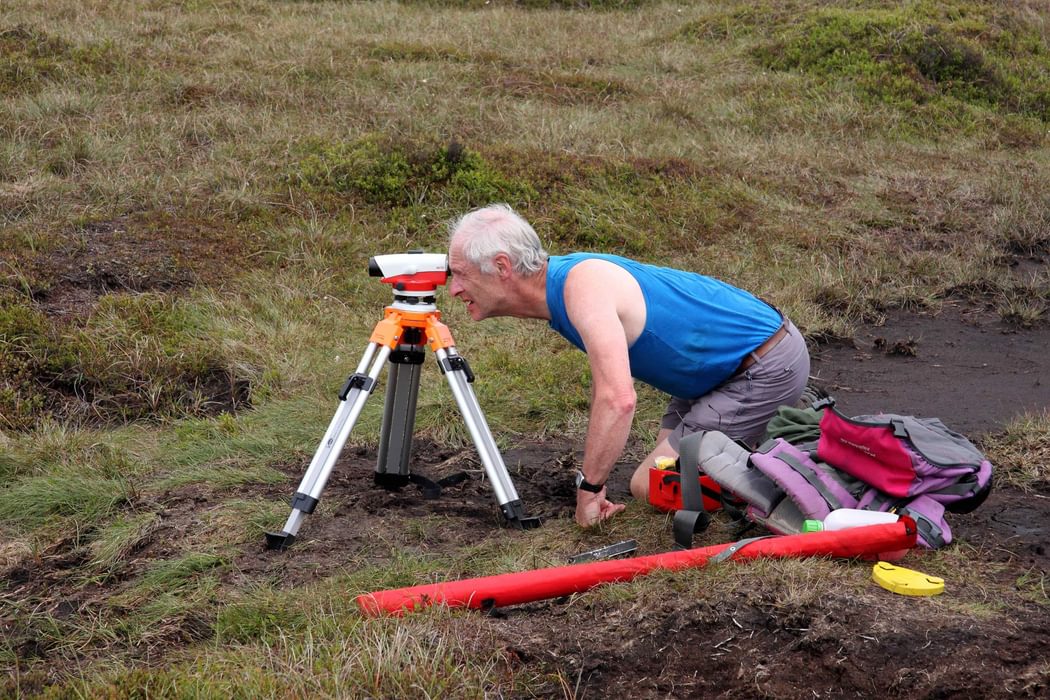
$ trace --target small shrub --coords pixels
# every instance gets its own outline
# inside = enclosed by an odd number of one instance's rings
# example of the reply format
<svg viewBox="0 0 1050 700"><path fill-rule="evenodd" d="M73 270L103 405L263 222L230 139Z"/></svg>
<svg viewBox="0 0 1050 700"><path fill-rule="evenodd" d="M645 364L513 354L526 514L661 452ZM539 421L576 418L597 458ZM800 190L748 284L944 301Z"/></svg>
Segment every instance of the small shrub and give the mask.
<svg viewBox="0 0 1050 700"><path fill-rule="evenodd" d="M357 141L332 145L318 144L299 164L297 171L289 179L295 184L314 191L360 196L369 203L391 208L404 207L420 204L465 208L486 204L495 200L523 201L536 195L528 184L512 180L498 172L478 154L456 143L441 147L390 142L368 136Z"/></svg>

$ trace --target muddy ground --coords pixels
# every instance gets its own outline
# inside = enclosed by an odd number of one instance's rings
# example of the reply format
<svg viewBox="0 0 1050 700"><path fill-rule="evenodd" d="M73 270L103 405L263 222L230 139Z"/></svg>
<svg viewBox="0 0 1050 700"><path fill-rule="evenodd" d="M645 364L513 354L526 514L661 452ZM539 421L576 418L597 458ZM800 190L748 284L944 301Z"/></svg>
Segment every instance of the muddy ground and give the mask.
<svg viewBox="0 0 1050 700"><path fill-rule="evenodd" d="M520 665L560 670L579 698L758 697L784 698L896 696L949 698L1050 697L1050 604L1046 589L1050 524L1050 484L1043 484L1035 494L999 487L975 513L950 516L958 547L967 548L982 567L976 587L948 581L948 593L939 599L898 596L873 585L863 596L837 591L832 583L818 603L784 604L775 583L757 581L726 604L670 595L657 606L641 610L600 600L579 606L568 600L545 601L495 611L485 622ZM894 314L881 325L862 329L853 340L815 347L813 374L850 416L882 410L936 416L974 438L999 430L1017 412L1050 406L1049 328L1015 331L989 312L950 303L939 315ZM477 540L487 528L502 537L528 537L527 533L500 530L491 491L479 477L473 455L417 444L414 469L437 478L465 468L475 477L434 501L421 501L414 492L388 493L371 484L374 456L363 450L347 455L326 491L333 515L306 523L301 541L279 557L262 553L238 561L240 577L280 577L291 586L367 560L377 532L397 538L399 521L428 514L443 526L428 529L422 542L405 542L408 548L428 552L447 551ZM580 456L579 445L557 438L540 444L519 445L503 454L529 511L546 519L571 518L573 497L568 475ZM627 499L630 463L619 467L611 487L614 499ZM699 543L722 543L729 529L719 522ZM924 552L913 552L903 564L922 569ZM291 484L302 475L299 467L290 467ZM562 697L565 689L551 686L550 697Z"/></svg>
<svg viewBox="0 0 1050 700"><path fill-rule="evenodd" d="M1047 596L1050 483L1031 494L1000 486L975 513L949 516L957 542L983 570L962 584L948 580L946 593L936 598L899 597L872 584L861 596L829 584L823 596L785 602L783 583L757 579L717 602L678 595L673 588L654 606L623 605L600 595L545 601L476 614L516 671L559 672L571 687L551 682L543 697L616 698L768 697L783 698L898 696L938 698L1050 697L1050 600ZM850 415L884 410L934 416L976 439L999 430L1017 412L1050 406L1049 328L1014 330L990 313L960 304L947 306L938 316L896 313L883 324L862 329L853 340L814 347L813 375ZM392 543L410 552L447 554L491 538L529 538L531 533L505 529L472 450L459 451L419 441L412 468L435 479L465 470L470 477L435 500L422 500L416 491L389 492L373 485L374 452L348 447L327 486L320 509L308 518L294 547L282 553L246 550L225 574L224 584L237 587L276 582L289 589L389 558ZM569 478L581 455L580 444L556 437L512 446L503 453L527 510L549 521L572 518L574 492ZM28 560L6 572L8 597L33 601L57 615L94 614L131 578L89 591L74 585L82 555L68 551ZM182 539L221 509L230 495L188 485L161 495L152 505L159 517L157 528L135 553L128 575L152 561L178 556L188 544ZM156 663L166 652L210 636L209 622L190 615L142 644L141 655ZM287 485L240 488L239 495L287 501L307 464L287 464ZM25 630L10 630L27 659L50 659L53 653ZM613 499L626 499L631 465L624 461L610 484ZM697 541L702 545L727 541L728 523L718 522ZM670 549L670 532L661 541L642 544L639 555ZM902 564L922 569L925 553L913 551ZM620 529L609 542L632 535ZM440 525L419 530L420 521ZM538 566L565 563L559 558Z"/></svg>

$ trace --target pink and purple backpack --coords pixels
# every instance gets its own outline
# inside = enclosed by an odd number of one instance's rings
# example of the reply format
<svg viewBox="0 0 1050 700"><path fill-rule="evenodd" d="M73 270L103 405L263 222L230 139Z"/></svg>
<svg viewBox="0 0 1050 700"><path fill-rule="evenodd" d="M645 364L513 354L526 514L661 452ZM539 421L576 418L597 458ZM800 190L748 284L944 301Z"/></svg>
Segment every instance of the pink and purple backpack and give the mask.
<svg viewBox="0 0 1050 700"><path fill-rule="evenodd" d="M990 492L992 465L966 437L947 428L939 419L888 414L847 417L828 404L821 415L819 440L796 445L780 438L766 442L755 451L748 451L718 431L700 432L682 439L682 458L695 456L697 468L747 503L747 517L779 534L800 532L804 519L821 520L837 508L857 508L910 515L919 527L919 543L934 550L949 543L953 537L944 512L967 513L981 504Z"/></svg>

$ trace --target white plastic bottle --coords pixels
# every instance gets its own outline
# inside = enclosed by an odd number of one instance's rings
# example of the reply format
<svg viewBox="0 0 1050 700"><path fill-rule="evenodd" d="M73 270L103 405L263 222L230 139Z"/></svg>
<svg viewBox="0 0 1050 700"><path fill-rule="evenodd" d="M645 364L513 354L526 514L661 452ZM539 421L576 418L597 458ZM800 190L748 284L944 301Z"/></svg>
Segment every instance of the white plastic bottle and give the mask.
<svg viewBox="0 0 1050 700"><path fill-rule="evenodd" d="M896 522L899 516L894 513L865 510L849 508L841 508L831 512L822 522L817 520L806 520L803 525L803 532L811 532L823 530L841 530L861 526Z"/></svg>

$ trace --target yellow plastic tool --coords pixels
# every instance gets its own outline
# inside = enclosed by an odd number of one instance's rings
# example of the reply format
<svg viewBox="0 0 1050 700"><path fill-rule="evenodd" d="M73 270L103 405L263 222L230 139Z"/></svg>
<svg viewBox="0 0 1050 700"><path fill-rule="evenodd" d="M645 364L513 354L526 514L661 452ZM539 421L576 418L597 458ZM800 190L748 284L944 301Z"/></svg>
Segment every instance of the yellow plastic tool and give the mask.
<svg viewBox="0 0 1050 700"><path fill-rule="evenodd" d="M676 465L676 459L672 457L667 457L665 456L656 458L654 465L657 470L674 470Z"/></svg>
<svg viewBox="0 0 1050 700"><path fill-rule="evenodd" d="M873 569L873 580L882 587L898 594L916 596L930 596L939 594L944 591L944 579L909 569L895 566L885 562L878 562Z"/></svg>

